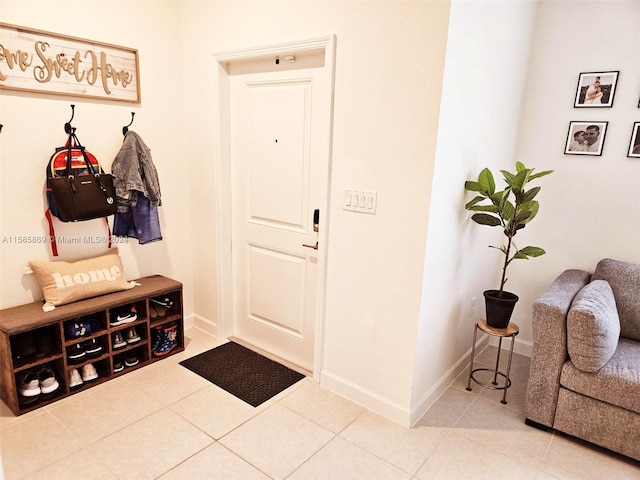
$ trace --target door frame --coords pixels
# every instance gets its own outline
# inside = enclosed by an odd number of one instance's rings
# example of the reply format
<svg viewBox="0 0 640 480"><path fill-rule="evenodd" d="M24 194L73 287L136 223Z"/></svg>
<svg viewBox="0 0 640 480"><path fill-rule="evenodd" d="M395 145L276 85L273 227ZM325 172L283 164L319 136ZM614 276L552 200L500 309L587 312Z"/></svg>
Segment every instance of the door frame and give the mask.
<svg viewBox="0 0 640 480"><path fill-rule="evenodd" d="M219 114L214 116L213 141L219 147L214 149L214 163L216 198L216 207L215 211L217 222L216 240L218 317L217 323L218 337L227 338L233 335L233 301L232 238L231 177L230 140L230 81L229 64L236 62L263 59L271 57L301 54L312 51L323 51L325 56L324 68L327 93L325 106L327 113L328 123L322 145L327 164L326 190L322 198L320 228L318 240L322 246L318 252L318 271L313 373L314 380L319 383L322 368L325 324L326 278L329 231L329 211L333 126L336 39L335 35L214 53L214 84L219 87L213 91L214 111Z"/></svg>

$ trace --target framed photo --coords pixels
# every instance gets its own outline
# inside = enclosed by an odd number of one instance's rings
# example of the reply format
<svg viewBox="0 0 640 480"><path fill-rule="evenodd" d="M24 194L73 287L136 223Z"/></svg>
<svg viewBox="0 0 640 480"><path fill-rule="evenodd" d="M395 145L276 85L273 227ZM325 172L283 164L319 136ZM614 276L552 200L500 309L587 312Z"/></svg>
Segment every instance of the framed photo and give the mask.
<svg viewBox="0 0 640 480"><path fill-rule="evenodd" d="M631 136L629 149L627 157L633 157L640 158L640 122L635 122L633 125Z"/></svg>
<svg viewBox="0 0 640 480"><path fill-rule="evenodd" d="M608 72L596 72L580 73L574 104L574 108L594 107L607 108L612 107L616 87L618 79L619 71L610 71Z"/></svg>
<svg viewBox="0 0 640 480"><path fill-rule="evenodd" d="M569 127L564 154L581 155L600 156L602 154L606 131L608 125L608 121L598 122L571 121Z"/></svg>

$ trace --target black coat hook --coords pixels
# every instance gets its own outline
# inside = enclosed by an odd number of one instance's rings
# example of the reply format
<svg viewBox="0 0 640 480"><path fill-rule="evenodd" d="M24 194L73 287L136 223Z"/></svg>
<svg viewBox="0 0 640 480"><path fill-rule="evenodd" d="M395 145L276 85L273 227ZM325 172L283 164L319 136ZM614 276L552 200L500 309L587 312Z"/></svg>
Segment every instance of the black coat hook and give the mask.
<svg viewBox="0 0 640 480"><path fill-rule="evenodd" d="M3 124L0 124L0 133L1 133L3 126Z"/></svg>
<svg viewBox="0 0 640 480"><path fill-rule="evenodd" d="M71 105L72 112L70 120L64 125L65 133L70 134L76 129L71 126L71 121L73 120L75 112L75 105L71 104L70 107Z"/></svg>
<svg viewBox="0 0 640 480"><path fill-rule="evenodd" d="M126 135L128 132L128 127L131 126L134 120L135 112L131 112L131 121L128 125L123 127L122 131L123 135Z"/></svg>

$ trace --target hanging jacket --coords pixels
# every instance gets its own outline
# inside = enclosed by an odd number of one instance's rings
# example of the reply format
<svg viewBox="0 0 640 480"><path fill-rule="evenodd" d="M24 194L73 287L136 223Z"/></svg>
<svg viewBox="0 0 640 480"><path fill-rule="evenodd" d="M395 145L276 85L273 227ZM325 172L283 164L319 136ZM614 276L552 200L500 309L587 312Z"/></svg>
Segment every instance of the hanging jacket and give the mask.
<svg viewBox="0 0 640 480"><path fill-rule="evenodd" d="M112 164L111 169L114 180L118 212L124 213L137 204L138 193L142 194L149 199L151 208L161 206L161 196L158 175L152 159L150 150L139 135L132 131L127 131L123 143Z"/></svg>

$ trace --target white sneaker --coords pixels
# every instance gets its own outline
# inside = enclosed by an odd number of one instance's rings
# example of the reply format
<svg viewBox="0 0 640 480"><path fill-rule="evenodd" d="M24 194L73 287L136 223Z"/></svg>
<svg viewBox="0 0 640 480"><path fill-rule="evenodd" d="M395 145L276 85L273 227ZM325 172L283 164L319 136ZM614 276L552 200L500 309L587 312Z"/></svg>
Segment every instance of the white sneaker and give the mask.
<svg viewBox="0 0 640 480"><path fill-rule="evenodd" d="M86 382L89 381L94 380L98 378L98 374L94 366L90 362L90 364L83 365L81 375L82 373L82 380Z"/></svg>
<svg viewBox="0 0 640 480"><path fill-rule="evenodd" d="M54 392L58 390L59 384L52 369L47 366L41 368L38 374L40 387L42 394L49 394Z"/></svg>
<svg viewBox="0 0 640 480"><path fill-rule="evenodd" d="M69 384L70 388L73 388L79 386L83 384L83 381L79 372L76 368L73 368L69 373Z"/></svg>
<svg viewBox="0 0 640 480"><path fill-rule="evenodd" d="M34 372L30 371L25 371L22 375L18 381L18 385L17 385L19 394L23 397L31 397L38 396L41 392L40 384L38 377Z"/></svg>

